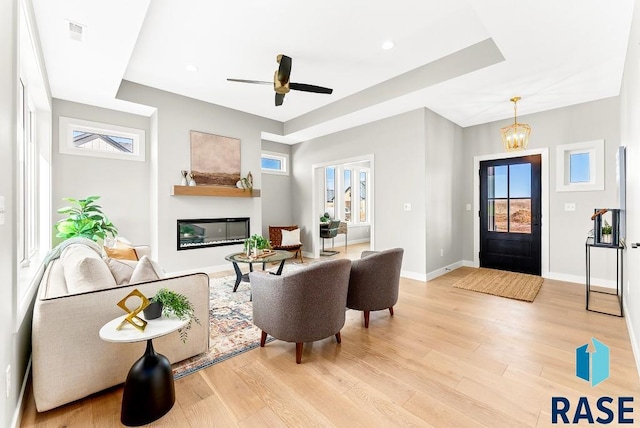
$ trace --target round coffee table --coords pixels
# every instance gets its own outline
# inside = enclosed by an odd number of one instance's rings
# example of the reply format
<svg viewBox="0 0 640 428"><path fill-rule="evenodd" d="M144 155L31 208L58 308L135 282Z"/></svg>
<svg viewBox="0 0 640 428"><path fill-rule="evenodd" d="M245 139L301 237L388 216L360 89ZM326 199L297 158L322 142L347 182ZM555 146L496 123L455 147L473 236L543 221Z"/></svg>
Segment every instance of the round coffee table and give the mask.
<svg viewBox="0 0 640 428"><path fill-rule="evenodd" d="M249 274L244 274L243 275L237 263L248 263L249 265L250 272L253 272L253 263L262 263L262 270L265 270L265 263L281 262L275 273L271 272L271 274L277 275L281 275L284 265L286 260L292 258L294 254L287 251L279 250L272 250L272 253L262 257L254 258L243 253L236 253L225 256L225 260L232 262L236 276L236 281L233 290L235 293L241 281L249 282Z"/></svg>
<svg viewBox="0 0 640 428"><path fill-rule="evenodd" d="M183 327L188 323L190 319L183 319L163 317L149 321L144 331L139 330L127 323L119 330L116 330L126 315L114 319L105 324L99 331L100 338L108 342L127 343L146 341L147 345L144 355L133 364L127 376L124 387L121 412L121 422L128 426L138 426L147 424L158 419L167 413L172 407L175 401L175 393L173 375L170 362L165 356L157 353L153 348L152 339L160 337L173 332Z"/></svg>

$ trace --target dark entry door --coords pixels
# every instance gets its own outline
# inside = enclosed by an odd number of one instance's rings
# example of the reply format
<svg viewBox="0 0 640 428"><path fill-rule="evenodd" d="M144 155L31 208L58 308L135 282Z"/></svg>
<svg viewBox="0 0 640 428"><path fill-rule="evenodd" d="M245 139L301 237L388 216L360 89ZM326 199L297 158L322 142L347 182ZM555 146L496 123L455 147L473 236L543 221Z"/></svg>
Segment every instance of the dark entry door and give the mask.
<svg viewBox="0 0 640 428"><path fill-rule="evenodd" d="M480 162L480 266L489 268L541 275L541 155L521 157Z"/></svg>

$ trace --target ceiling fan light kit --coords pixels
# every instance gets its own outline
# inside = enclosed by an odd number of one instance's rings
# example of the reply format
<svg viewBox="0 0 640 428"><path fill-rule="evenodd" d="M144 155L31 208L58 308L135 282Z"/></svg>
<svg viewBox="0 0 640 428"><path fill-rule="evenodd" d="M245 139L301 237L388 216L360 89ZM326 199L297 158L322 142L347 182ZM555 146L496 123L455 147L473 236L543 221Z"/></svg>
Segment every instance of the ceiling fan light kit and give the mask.
<svg viewBox="0 0 640 428"><path fill-rule="evenodd" d="M525 150L528 146L529 137L531 133L531 127L527 124L521 124L517 122L517 103L522 97L517 96L510 99L510 101L514 103L514 124L501 128L500 132L505 150L509 151Z"/></svg>
<svg viewBox="0 0 640 428"><path fill-rule="evenodd" d="M273 86L275 93L275 106L279 106L283 104L285 95L291 90L296 90L300 91L324 94L332 94L333 90L329 88L302 83L298 83L290 82L290 77L292 65L292 58L285 55L279 54L276 59L279 65L278 69L274 72ZM227 81L244 83L259 84L271 84L271 82L251 80L228 78Z"/></svg>

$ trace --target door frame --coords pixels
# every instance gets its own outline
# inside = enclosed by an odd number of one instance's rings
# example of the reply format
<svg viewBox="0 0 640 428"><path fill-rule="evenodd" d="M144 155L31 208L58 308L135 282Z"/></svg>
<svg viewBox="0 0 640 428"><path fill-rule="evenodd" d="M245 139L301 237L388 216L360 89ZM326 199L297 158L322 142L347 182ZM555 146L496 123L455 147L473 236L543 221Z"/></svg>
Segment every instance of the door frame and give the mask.
<svg viewBox="0 0 640 428"><path fill-rule="evenodd" d="M480 219L479 215L480 209L480 162L484 161L506 159L532 155L541 155L541 213L542 217L541 222L541 276L545 278L549 277L549 198L549 163L548 148L542 148L513 152L492 154L488 155L474 156L474 168L473 172L474 188L473 194L474 232L474 242L473 267L479 268L480 264L479 254L480 248Z"/></svg>
<svg viewBox="0 0 640 428"><path fill-rule="evenodd" d="M312 230L311 234L312 240L312 254L314 258L320 258L320 242L319 231L320 225L319 214L321 211L319 199L324 197L324 182L318 179L317 174L319 170L323 170L326 166L363 162L369 162L369 189L370 195L368 207L369 213L369 228L370 236L369 249L372 250L375 248L374 238L375 240L375 223L374 214L375 210L374 191L374 175L374 154L368 154L359 156L331 161L316 163L312 164L311 168L312 190L312 209L311 218Z"/></svg>

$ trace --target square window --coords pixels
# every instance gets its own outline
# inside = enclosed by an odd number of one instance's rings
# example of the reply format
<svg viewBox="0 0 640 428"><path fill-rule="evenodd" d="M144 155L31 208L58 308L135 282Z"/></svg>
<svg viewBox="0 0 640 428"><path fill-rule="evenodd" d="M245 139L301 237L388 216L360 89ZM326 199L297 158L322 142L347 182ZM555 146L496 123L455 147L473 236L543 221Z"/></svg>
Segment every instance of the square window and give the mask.
<svg viewBox="0 0 640 428"><path fill-rule="evenodd" d="M572 153L569 155L570 159L570 183L590 183L590 153L586 152L587 153Z"/></svg>
<svg viewBox="0 0 640 428"><path fill-rule="evenodd" d="M589 191L604 190L604 157L605 144L604 140L595 140L586 142L571 144L557 146L556 173L556 191Z"/></svg>

